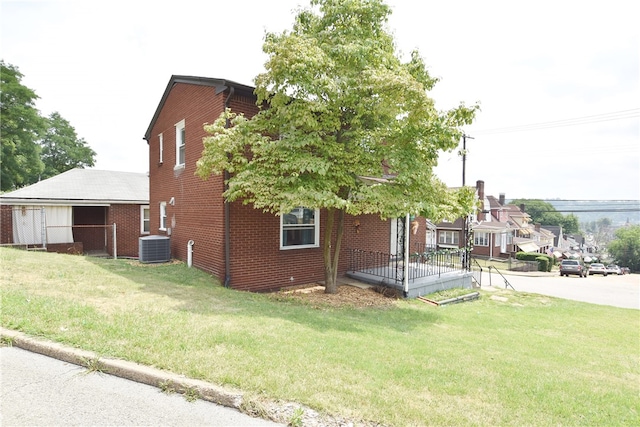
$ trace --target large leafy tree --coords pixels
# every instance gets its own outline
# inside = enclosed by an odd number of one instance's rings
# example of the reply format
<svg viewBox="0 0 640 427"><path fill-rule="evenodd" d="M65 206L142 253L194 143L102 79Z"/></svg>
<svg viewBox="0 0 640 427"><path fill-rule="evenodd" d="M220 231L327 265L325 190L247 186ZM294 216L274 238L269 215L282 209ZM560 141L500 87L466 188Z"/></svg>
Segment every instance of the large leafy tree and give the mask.
<svg viewBox="0 0 640 427"><path fill-rule="evenodd" d="M229 171L228 188L224 194L227 201L239 200L269 212L282 215L299 206L326 209L327 215L323 247L326 293L335 293L337 270L345 214L375 213L386 219L415 213L436 220L464 216L471 210L474 192L470 188L450 190L432 173L440 150L450 151L456 147L461 136L461 126L471 123L478 106L460 107L446 111L438 111L428 93L438 81L429 74L421 57L414 51L405 63L396 51L393 38L385 26L391 9L380 0L311 0L311 7L298 11L292 30L280 34L266 33L263 49L268 56L266 71L255 79L257 104L264 107L252 119L228 110L214 123L204 127L211 136L205 137L203 154L198 163L198 173L202 178ZM383 178L374 181L363 177Z"/></svg>
<svg viewBox="0 0 640 427"><path fill-rule="evenodd" d="M0 97L0 135L1 143L0 172L0 187L2 191L10 190L37 181L38 176L44 169L44 165L40 158L40 147L37 142L46 124L35 107L35 102L38 98L35 92L21 83L22 75L17 67L0 61L1 92Z"/></svg>
<svg viewBox="0 0 640 427"><path fill-rule="evenodd" d="M81 168L94 166L96 152L89 147L84 139L78 137L73 126L57 112L53 112L46 121L47 127L41 142L42 152L41 158L45 166L44 171L42 175L42 179L48 178L74 168Z"/></svg>
<svg viewBox="0 0 640 427"><path fill-rule="evenodd" d="M564 233L571 234L579 233L579 222L577 217L572 214L565 216L560 212L559 213L552 204L538 199L515 199L509 203L519 206L524 205L526 214L529 214L533 223L538 223L545 225L562 226Z"/></svg>
<svg viewBox="0 0 640 427"><path fill-rule="evenodd" d="M608 248L607 247L609 253L620 265L629 267L632 272L640 272L640 226L636 225L635 226L631 226L619 228L615 233L615 239L609 243Z"/></svg>

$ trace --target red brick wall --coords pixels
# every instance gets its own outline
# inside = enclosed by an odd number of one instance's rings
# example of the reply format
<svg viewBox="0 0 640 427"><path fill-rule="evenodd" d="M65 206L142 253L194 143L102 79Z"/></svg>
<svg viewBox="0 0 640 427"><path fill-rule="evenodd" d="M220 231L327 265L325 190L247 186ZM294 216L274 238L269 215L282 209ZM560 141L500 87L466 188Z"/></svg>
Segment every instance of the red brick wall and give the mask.
<svg viewBox="0 0 640 427"><path fill-rule="evenodd" d="M140 205L123 205L115 204L108 208L107 217L107 225L112 226L115 222L116 226L117 252L118 257L139 257L139 237L143 236L141 224L141 216L142 214ZM107 249L109 254L113 256L113 235L111 226L107 235Z"/></svg>
<svg viewBox="0 0 640 427"><path fill-rule="evenodd" d="M222 279L225 275L224 266L224 230L222 193L223 189L223 180L221 176L213 176L205 181L195 175L197 162L203 151L202 140L206 135L202 125L215 121L222 111L228 91L216 95L214 87L183 84L176 84L169 95L151 131L149 143L150 197L150 208L151 234L168 235L169 231L160 230L160 203L164 201L167 205L167 226L170 230L172 257L185 260L187 256L187 242L194 239L193 265L210 272ZM175 145L176 141L175 124L185 119L185 168L174 169L176 160ZM240 100L235 97L231 105L234 110L250 106L254 112L258 110L252 100ZM160 150L158 136L163 133L163 163L159 163ZM173 206L169 203L172 197L174 201Z"/></svg>
<svg viewBox="0 0 640 427"><path fill-rule="evenodd" d="M322 249L327 213L324 209L320 213L320 247L300 249L280 250L280 217L234 202L231 206L231 286L238 289L257 291L263 291L324 280L324 265ZM390 222L381 220L375 215L361 215L356 217L346 215L343 241L341 247L339 274L344 274L348 267L349 257L349 249L355 248L388 253L390 242ZM360 223L359 232L356 232L355 222L356 218Z"/></svg>
<svg viewBox="0 0 640 427"><path fill-rule="evenodd" d="M75 242L82 242L84 251L101 251L106 249L106 236L110 235L110 230L107 230L103 227L76 227L87 225L106 225L106 211L107 207L101 206L75 206L73 209L73 237Z"/></svg>
<svg viewBox="0 0 640 427"><path fill-rule="evenodd" d="M12 217L12 212L13 206L7 205L0 205L0 244L9 244L13 243Z"/></svg>

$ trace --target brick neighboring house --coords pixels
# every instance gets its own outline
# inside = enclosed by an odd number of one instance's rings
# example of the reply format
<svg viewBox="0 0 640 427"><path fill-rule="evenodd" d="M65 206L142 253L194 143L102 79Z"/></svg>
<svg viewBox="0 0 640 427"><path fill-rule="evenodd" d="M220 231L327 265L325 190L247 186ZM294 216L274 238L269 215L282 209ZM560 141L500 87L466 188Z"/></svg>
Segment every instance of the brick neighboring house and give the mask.
<svg viewBox="0 0 640 427"><path fill-rule="evenodd" d="M204 124L214 122L227 107L250 118L258 112L253 87L222 79L174 75L170 79L144 136L149 146L150 212L152 234L170 236L171 253L173 258L184 260L188 257L189 241L193 241L192 264L196 267L215 275L226 286L241 290L264 291L325 280L322 249L326 216L324 210L312 210L301 207L287 214L279 216L263 212L239 201L228 203L223 200L224 176L212 176L206 181L195 175L197 161L203 152ZM396 254L396 221L383 221L376 215L350 216L346 215L338 275L343 275L348 269L350 248ZM411 244L426 244L426 219L418 218L420 232L410 236Z"/></svg>
<svg viewBox="0 0 640 427"><path fill-rule="evenodd" d="M148 174L88 169L72 169L63 173L23 188L0 195L0 244L27 247L42 248L52 252L73 253L89 253L114 255L113 224L116 224L116 251L118 256L138 257L139 237L149 234Z"/></svg>
<svg viewBox="0 0 640 427"><path fill-rule="evenodd" d="M478 211L470 217L469 222L471 233L472 246L471 255L492 258L509 258L519 251L545 253L551 253L554 246L554 233L538 224L530 224L530 216L524 211L525 207L505 204L505 194L500 194L498 200L493 196L485 194L484 181L476 181L476 196L478 204ZM452 223L442 222L436 225L438 238L437 243L438 249L464 247L463 223L462 217Z"/></svg>

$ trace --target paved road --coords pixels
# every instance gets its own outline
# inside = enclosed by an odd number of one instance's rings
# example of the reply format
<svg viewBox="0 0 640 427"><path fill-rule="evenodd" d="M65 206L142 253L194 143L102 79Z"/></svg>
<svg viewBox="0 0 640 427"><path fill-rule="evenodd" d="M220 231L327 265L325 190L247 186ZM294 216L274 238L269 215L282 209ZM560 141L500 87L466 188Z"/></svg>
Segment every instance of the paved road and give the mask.
<svg viewBox="0 0 640 427"><path fill-rule="evenodd" d="M533 277L524 275L508 274L503 275L517 291L534 293L596 304L635 309L640 309L640 275L634 274L617 276L612 274L605 277L599 275L582 278L576 276L560 277L558 273L550 273L543 276ZM504 279L496 273L492 273L490 279L488 274L483 273L482 286L484 287L490 284L494 287L505 288Z"/></svg>
<svg viewBox="0 0 640 427"><path fill-rule="evenodd" d="M87 374L84 368L14 347L0 347L0 401L0 425L5 426L201 426L279 426L274 423L249 417L236 410L200 400L189 402L180 394L166 395L157 388L109 375L96 373Z"/></svg>

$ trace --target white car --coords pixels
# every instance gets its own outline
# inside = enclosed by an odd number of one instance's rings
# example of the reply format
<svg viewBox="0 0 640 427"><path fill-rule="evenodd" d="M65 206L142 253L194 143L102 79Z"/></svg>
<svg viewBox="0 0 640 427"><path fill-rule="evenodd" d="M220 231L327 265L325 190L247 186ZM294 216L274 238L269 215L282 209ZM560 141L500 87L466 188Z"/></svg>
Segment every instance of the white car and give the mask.
<svg viewBox="0 0 640 427"><path fill-rule="evenodd" d="M621 269L616 265L608 265L606 268L607 273L610 274L614 274L618 275L622 274Z"/></svg>
<svg viewBox="0 0 640 427"><path fill-rule="evenodd" d="M606 277L608 273L607 269L604 264L600 263L592 263L589 268L589 275L600 274Z"/></svg>

